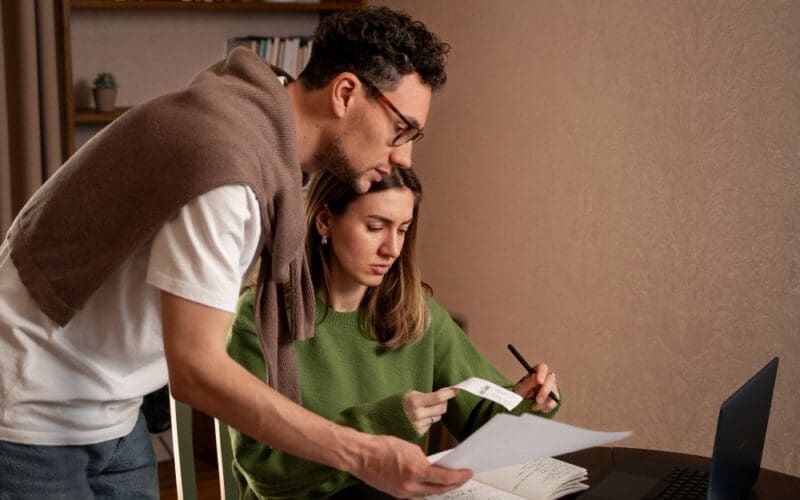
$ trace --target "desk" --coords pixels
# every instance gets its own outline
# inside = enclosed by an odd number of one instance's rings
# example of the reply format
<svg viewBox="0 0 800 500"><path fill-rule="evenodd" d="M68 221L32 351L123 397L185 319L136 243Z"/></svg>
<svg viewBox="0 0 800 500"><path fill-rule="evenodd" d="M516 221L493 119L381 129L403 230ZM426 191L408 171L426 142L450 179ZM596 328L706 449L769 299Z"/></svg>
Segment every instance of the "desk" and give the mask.
<svg viewBox="0 0 800 500"><path fill-rule="evenodd" d="M710 458L662 451L615 447L596 447L556 457L564 461L586 468L589 475L587 484L592 485L600 481L611 469L614 464L621 464L636 461L672 461L683 462L691 465L710 466ZM800 491L800 478L762 468L756 482L746 499L797 499ZM576 498L576 494L564 498Z"/></svg>

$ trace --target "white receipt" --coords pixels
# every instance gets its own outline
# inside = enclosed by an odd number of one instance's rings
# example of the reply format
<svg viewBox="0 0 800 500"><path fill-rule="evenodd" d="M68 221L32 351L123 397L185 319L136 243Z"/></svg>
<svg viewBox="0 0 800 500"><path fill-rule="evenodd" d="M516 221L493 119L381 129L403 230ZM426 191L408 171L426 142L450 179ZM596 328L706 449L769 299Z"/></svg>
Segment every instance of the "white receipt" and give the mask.
<svg viewBox="0 0 800 500"><path fill-rule="evenodd" d="M508 390L489 381L475 377L471 377L453 386L471 393L477 396L490 400L503 406L510 411L514 409L523 399L521 396L514 392Z"/></svg>

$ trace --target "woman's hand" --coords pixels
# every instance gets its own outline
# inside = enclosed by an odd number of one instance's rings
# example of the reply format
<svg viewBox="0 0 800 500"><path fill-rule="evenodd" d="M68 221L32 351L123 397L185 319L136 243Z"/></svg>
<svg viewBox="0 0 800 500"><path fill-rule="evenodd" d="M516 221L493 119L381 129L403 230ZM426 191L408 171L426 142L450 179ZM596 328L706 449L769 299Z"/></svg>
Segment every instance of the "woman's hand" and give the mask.
<svg viewBox="0 0 800 500"><path fill-rule="evenodd" d="M532 410L548 413L557 407L557 403L548 396L551 391L560 398L560 394L556 385L556 376L554 372L550 372L548 367L545 363L541 363L534 366L534 373L524 377L514 386L514 391L526 399L533 399Z"/></svg>
<svg viewBox="0 0 800 500"><path fill-rule="evenodd" d="M413 390L406 392L403 398L403 405L411 423L420 435L426 434L434 422L439 421L447 409L447 401L457 395L459 390L455 388L445 388L428 394Z"/></svg>

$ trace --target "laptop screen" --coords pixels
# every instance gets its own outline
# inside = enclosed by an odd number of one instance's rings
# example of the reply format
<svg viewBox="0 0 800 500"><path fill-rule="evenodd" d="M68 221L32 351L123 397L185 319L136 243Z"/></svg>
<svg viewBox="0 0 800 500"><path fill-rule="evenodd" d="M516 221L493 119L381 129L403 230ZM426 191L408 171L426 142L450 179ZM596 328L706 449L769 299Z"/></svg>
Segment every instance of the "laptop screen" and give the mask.
<svg viewBox="0 0 800 500"><path fill-rule="evenodd" d="M777 357L772 360L724 402L721 406L717 426L709 480L708 499L719 499L738 498L750 489L757 479L759 471L779 359Z"/></svg>

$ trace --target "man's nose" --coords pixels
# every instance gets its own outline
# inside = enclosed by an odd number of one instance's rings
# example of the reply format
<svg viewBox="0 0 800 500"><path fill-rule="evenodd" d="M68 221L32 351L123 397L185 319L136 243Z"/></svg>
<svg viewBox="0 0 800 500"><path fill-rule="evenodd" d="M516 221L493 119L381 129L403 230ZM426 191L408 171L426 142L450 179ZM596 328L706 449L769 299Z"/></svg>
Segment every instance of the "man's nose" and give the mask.
<svg viewBox="0 0 800 500"><path fill-rule="evenodd" d="M389 161L392 166L403 168L410 168L412 164L412 157L413 141L409 141L409 142L398 147L394 147L391 151L389 157Z"/></svg>

